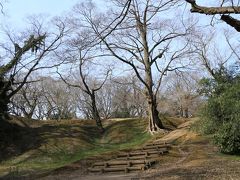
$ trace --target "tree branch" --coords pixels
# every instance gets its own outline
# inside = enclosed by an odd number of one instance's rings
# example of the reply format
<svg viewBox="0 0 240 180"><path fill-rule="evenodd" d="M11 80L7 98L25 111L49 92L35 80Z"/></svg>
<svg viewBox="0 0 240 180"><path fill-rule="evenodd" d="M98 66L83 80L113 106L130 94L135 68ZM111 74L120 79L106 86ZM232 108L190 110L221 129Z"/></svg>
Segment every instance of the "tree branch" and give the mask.
<svg viewBox="0 0 240 180"><path fill-rule="evenodd" d="M229 25L233 27L239 32L240 32L240 21L228 15L224 15L227 14L240 14L240 6L233 6L235 5L229 6L225 6L225 7L221 5L220 7L211 7L199 6L196 2L195 0L187 0L185 1L191 4L191 10L189 10L193 13L197 13L209 15L214 15L219 14L221 15L221 19Z"/></svg>
<svg viewBox="0 0 240 180"><path fill-rule="evenodd" d="M223 15L221 16L221 20L222 20L228 24L229 25L233 27L239 32L240 32L240 21L228 15Z"/></svg>
<svg viewBox="0 0 240 180"><path fill-rule="evenodd" d="M238 6L233 6L217 7L211 7L199 6L196 2L195 0L186 0L186 2L190 3L192 7L191 8L191 12L194 13L198 13L210 15L221 14L230 14L228 13L240 14L240 7Z"/></svg>

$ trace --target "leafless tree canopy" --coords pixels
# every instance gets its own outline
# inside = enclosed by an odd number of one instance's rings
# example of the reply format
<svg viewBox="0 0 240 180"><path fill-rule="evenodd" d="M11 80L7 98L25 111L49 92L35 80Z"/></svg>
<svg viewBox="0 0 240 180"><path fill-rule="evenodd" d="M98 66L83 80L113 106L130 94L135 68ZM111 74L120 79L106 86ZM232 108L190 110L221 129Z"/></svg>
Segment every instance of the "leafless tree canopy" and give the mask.
<svg viewBox="0 0 240 180"><path fill-rule="evenodd" d="M42 69L49 69L57 65L54 63L44 63L45 57L53 52L60 46L62 38L65 32L64 26L58 24L57 28L55 33L50 33L42 32L42 26L38 26L38 24L33 24L32 34L26 36L22 39L18 39L14 37L15 36L7 32L7 36L10 41L10 44L5 43L1 44L1 52L6 53L1 57L0 76L0 93L1 105L5 107L3 107L3 112L0 112L2 116L7 109L7 105L11 97L21 90L23 86L27 83L29 76L35 71Z"/></svg>
<svg viewBox="0 0 240 180"><path fill-rule="evenodd" d="M189 52L188 47L188 42L183 40L188 34L191 26L186 27L169 19L164 17L164 13L171 10L177 5L177 1L162 1L158 2L154 1L131 1L128 7L127 13L122 13L121 23L112 27L110 24L118 18L110 18L110 22L107 23L100 19L97 20L94 14L93 8L86 11L79 11L81 16L85 19L91 28L100 39L105 46L107 51L119 61L128 65L135 73L137 77L144 86L145 88L145 95L148 103L149 123L149 127L150 131L155 131L159 128L164 128L158 116L157 103L157 94L161 85L163 77L165 76L168 71L173 71L185 65L174 66L173 63L177 64L177 61L185 56ZM119 1L113 1L117 6L122 8L126 7L126 4ZM176 48L173 44L182 38L183 43ZM154 83L153 81L154 75L155 73L159 73ZM114 15L116 13L110 12Z"/></svg>

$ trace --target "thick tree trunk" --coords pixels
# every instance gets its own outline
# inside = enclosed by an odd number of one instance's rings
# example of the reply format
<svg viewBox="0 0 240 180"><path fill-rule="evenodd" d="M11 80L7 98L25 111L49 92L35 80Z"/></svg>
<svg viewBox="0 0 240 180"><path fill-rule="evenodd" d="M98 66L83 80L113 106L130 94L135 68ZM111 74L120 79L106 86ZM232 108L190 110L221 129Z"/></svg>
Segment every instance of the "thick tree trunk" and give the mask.
<svg viewBox="0 0 240 180"><path fill-rule="evenodd" d="M105 132L104 131L104 130L101 120L96 104L96 102L95 95L94 90L91 95L92 107L92 114L93 118L96 122L96 124L101 133Z"/></svg>
<svg viewBox="0 0 240 180"><path fill-rule="evenodd" d="M157 109L156 95L154 94L153 89L153 82L152 77L151 66L149 60L147 50L144 54L145 64L145 81L147 85L146 90L146 97L148 102L148 106L149 124L149 131L151 132L155 132L159 130L160 129L164 129L164 127L159 117L159 113Z"/></svg>
<svg viewBox="0 0 240 180"><path fill-rule="evenodd" d="M152 63L150 59L149 46L148 47L147 29L147 25L148 23L145 18L143 22L142 23L140 19L136 14L137 26L137 27L140 33L141 38L143 47L143 51L144 57L143 55L143 60L145 75L145 80L146 96L148 103L149 126L149 129L151 133L158 131L160 129L164 129L163 125L159 117L159 114L157 108L156 96L154 93L153 89L153 85L152 68L151 70Z"/></svg>
<svg viewBox="0 0 240 180"><path fill-rule="evenodd" d="M157 107L156 96L155 98L153 94L148 94L147 96L148 104L148 108L149 124L149 131L151 132L155 132L159 130L160 129L164 129L164 127L160 119L158 109L157 111Z"/></svg>
<svg viewBox="0 0 240 180"><path fill-rule="evenodd" d="M148 106L149 124L149 128L150 132L155 132L159 130L160 129L164 129L164 127L160 119L158 110L157 109L156 95L154 94L153 89L153 84L151 68L147 53L146 51L145 53L145 69L146 67L145 76L145 81L148 87L146 87L146 97L148 102Z"/></svg>
<svg viewBox="0 0 240 180"><path fill-rule="evenodd" d="M2 99L4 98L0 97L0 120L5 120L9 118L8 113L8 100L6 99Z"/></svg>
<svg viewBox="0 0 240 180"><path fill-rule="evenodd" d="M147 88L146 86L146 97L148 102L148 106L149 124L149 131L153 133L154 132L158 131L160 129L164 129L164 127L160 119L158 110L157 109L156 95L154 94L153 89L153 84L151 68L148 58L148 56L146 56L145 59L145 66L146 70L145 75L145 81L148 86ZM146 52L145 54L147 54Z"/></svg>
<svg viewBox="0 0 240 180"><path fill-rule="evenodd" d="M0 80L0 120L4 120L9 118L8 113L8 104L10 101L10 100L7 94L7 89L9 88L6 88L6 84L2 79L1 81L2 77Z"/></svg>

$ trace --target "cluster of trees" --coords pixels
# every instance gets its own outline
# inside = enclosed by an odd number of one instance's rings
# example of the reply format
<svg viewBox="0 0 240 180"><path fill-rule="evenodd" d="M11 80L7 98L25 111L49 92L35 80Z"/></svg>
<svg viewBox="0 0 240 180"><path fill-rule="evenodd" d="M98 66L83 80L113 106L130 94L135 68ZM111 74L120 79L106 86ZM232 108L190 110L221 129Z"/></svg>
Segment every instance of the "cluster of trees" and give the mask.
<svg viewBox="0 0 240 180"><path fill-rule="evenodd" d="M42 77L37 82L25 84L11 100L10 105L10 109L11 114L28 118L33 118L42 120L46 119L50 120L51 119L57 120L64 119L75 119L77 118L94 119L94 115L92 111L92 106L90 98L87 93L79 91L78 88L69 86L60 79L54 79L51 77ZM98 90L96 94L96 107L98 110L99 116L104 119L118 117L122 118L127 117L142 117L146 114L145 107L145 102L140 91L136 87L135 79L118 78L118 81L108 80L101 89Z"/></svg>
<svg viewBox="0 0 240 180"><path fill-rule="evenodd" d="M205 101L199 93L199 88L200 88L199 84L200 78L197 74L197 72L192 71L194 72L180 72L173 74L169 75L167 79L167 83L165 92L160 93L163 95L159 98L160 100L160 105L159 105L161 108L160 112L171 116L175 116L187 118L197 115L198 109L204 102Z"/></svg>
<svg viewBox="0 0 240 180"><path fill-rule="evenodd" d="M46 77L41 77L37 76L38 80L30 83L26 83L10 100L9 111L13 115L25 117L30 119L49 120L74 119L84 118L85 119L94 119L94 115L92 112L91 101L89 95L75 87L71 87L59 78L55 79L50 76ZM116 118L142 117L146 117L147 113L146 108L147 105L141 89L140 82L138 82L136 78L119 77L117 78L107 80L103 86L96 93L96 107L101 119ZM168 84L161 97L159 97L159 103L161 108L158 109L160 113L172 116L188 117L196 114L198 105L202 103L202 101L199 95L196 91L197 87L196 80L189 79L190 75L183 74L181 75L173 75L168 78ZM31 76L28 80L36 79Z"/></svg>
<svg viewBox="0 0 240 180"><path fill-rule="evenodd" d="M163 0L159 1L149 0L113 0L109 2L112 8L104 12L97 8L91 1L78 4L74 7L72 12L65 17L59 17L50 22L51 27L36 19L33 20L32 25L26 32L15 35L7 32L5 38L10 41L0 44L1 49L0 80L0 119L6 119L9 112L19 115L41 119L53 119L74 118L78 116L94 119L101 132L105 131L101 122L101 118L118 117L124 117L147 116L149 123L149 132L155 132L164 128L158 112L185 117L189 117L194 113L205 98L199 96L198 74L197 70L189 70L189 66L203 67L208 74L215 79L220 76L224 76L223 73L229 64L239 60L237 45L226 33L225 37L229 52L221 54L222 48L212 44L216 41L214 33L208 33L197 26L197 21L190 17L183 17L182 2L175 0ZM239 23L237 19L230 16L231 13L238 14L239 10L234 1L224 1L217 7L206 7L198 5L195 0L186 0L186 3L191 5L191 11L211 15L221 14L221 19L238 31ZM37 71L46 72L50 69L55 73L53 77L32 74ZM126 73L128 77L121 74Z"/></svg>

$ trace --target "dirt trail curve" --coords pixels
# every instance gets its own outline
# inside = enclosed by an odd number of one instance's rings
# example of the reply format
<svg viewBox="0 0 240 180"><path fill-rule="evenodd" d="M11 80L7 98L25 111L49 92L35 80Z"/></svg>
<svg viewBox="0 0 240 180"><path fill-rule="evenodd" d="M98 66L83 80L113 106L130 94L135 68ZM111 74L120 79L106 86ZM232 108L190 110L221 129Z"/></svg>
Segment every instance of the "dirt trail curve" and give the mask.
<svg viewBox="0 0 240 180"><path fill-rule="evenodd" d="M153 169L149 169L147 172L138 174L139 175L133 179L135 180L145 179L152 180L150 179L173 180L196 180L200 179L215 180L240 180L240 157L234 159L234 157L221 155L216 147L212 145L206 137L203 137L191 131L190 132L190 127L193 122L189 121L181 125L175 130L165 136L158 141L174 141L177 145L172 153L176 155L176 158L171 158L171 152L167 158L168 158L164 164L158 166Z"/></svg>
<svg viewBox="0 0 240 180"><path fill-rule="evenodd" d="M70 173L66 173L62 172L56 176L49 176L42 179L56 179L87 180L131 180L152 179L171 180L206 179L212 180L216 179L223 180L227 179L234 180L240 180L240 158L234 159L230 157L223 156L218 153L216 148L210 143L208 139L201 136L191 131L190 130L191 121L187 122L182 124L175 130L166 135L163 138L156 140L160 142L163 141L172 142L174 145L171 151L167 155L161 156L158 163L152 168L142 172L138 173L125 174L121 175L117 174L107 175L109 174L97 175L80 175L82 170L77 170Z"/></svg>

